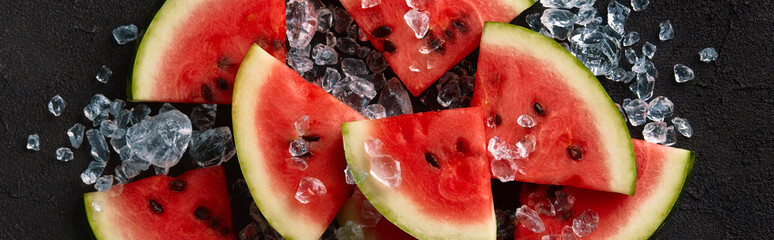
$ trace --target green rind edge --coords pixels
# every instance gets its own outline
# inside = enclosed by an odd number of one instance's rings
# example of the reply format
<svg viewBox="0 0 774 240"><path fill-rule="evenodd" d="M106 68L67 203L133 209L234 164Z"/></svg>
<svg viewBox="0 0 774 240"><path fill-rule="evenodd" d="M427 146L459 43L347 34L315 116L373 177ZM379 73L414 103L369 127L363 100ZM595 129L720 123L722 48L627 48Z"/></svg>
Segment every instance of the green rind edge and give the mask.
<svg viewBox="0 0 774 240"><path fill-rule="evenodd" d="M684 150L689 152L688 160L685 165L684 176L682 184L680 188L680 191L672 201L672 204L667 214L663 216L663 218L659 226L649 235L641 239L647 239L655 234L664 226L667 221L672 215L674 209L677 205L678 202L682 197L685 192L685 188L687 184L690 179L693 168L695 163L696 153L692 151Z"/></svg>

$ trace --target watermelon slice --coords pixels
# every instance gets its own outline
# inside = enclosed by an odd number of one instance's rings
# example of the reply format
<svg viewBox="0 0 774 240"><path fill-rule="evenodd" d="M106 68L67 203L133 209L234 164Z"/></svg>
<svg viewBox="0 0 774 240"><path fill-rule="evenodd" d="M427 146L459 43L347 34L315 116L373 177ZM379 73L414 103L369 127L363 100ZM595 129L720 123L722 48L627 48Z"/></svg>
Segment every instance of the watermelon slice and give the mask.
<svg viewBox="0 0 774 240"><path fill-rule="evenodd" d="M484 21L495 21L508 22L524 10L533 4L533 0L393 0L370 1L364 0L342 0L341 2L367 36L376 49L383 52L392 69L413 95L417 96L461 60L478 47L481 31ZM426 33L416 33L408 24L404 17L409 11L413 13L426 14L429 21ZM380 2L375 6L366 8L362 6L368 2ZM415 4L416 10L412 11L407 2Z"/></svg>
<svg viewBox="0 0 774 240"><path fill-rule="evenodd" d="M337 220L340 226L344 226L349 221L359 224L362 228L364 236L364 240L378 240L382 239L397 240L407 240L416 239L379 215L373 216L379 212L373 213L373 207L361 192L356 188L354 192L350 198L341 209L337 216Z"/></svg>
<svg viewBox="0 0 774 240"><path fill-rule="evenodd" d="M358 188L385 218L411 235L420 239L494 239L496 228L492 196L484 145L484 127L481 121L482 113L480 108L467 108L433 112L427 112L366 121L349 122L342 125L347 161L354 176L370 173L368 177L358 183ZM383 146L377 148L379 140Z"/></svg>
<svg viewBox="0 0 774 240"><path fill-rule="evenodd" d="M341 133L341 122L366 119L314 84L307 82L295 72L261 48L254 45L248 52L236 77L232 115L235 143L241 168L255 202L269 223L284 237L290 239L319 239L340 208L352 193L353 186L345 183L344 170L346 166ZM297 144L307 143L308 152L293 158L289 149L290 143ZM299 134L295 126L302 119L307 119L308 129ZM307 198L313 191L312 198Z"/></svg>
<svg viewBox="0 0 774 240"><path fill-rule="evenodd" d="M513 180L534 183L572 186L633 195L635 190L636 172L634 154L626 124L612 101L593 74L579 61L560 45L545 36L521 27L503 23L487 22L482 34L475 88L471 105L483 107L487 124L487 140L497 136L509 146L514 146L519 141L533 137L537 141L534 150L525 158L520 148L517 159L507 158L516 165L520 173L516 173ZM528 122L518 123L530 119L535 123L530 129ZM489 159L496 159L490 152Z"/></svg>
<svg viewBox="0 0 774 240"><path fill-rule="evenodd" d="M285 60L285 7L283 0L167 0L157 13L147 30L139 47L129 90L129 98L134 101L144 101L231 104L234 77L245 54L252 44L256 43L281 60Z"/></svg>
<svg viewBox="0 0 774 240"><path fill-rule="evenodd" d="M565 226L572 226L573 218L580 213L589 209L596 212L599 217L597 228L582 239L647 239L659 228L675 205L693 166L695 154L691 151L654 144L639 140L633 140L634 147L637 158L637 194L632 196L567 187L560 189L576 198L571 209L565 212L558 212L556 217L540 215L546 230L542 233L535 233L523 227L518 224L515 234L516 239L541 239L542 235L551 234L559 234ZM534 193L551 195L556 189L548 186L528 185L522 189L521 199L524 203L528 202L529 196Z"/></svg>
<svg viewBox="0 0 774 240"><path fill-rule="evenodd" d="M84 194L86 213L96 239L235 239L237 235L233 231L230 203L224 171L221 166L207 168L188 171L176 178L160 175L125 184L121 187L116 186L105 192L93 192Z"/></svg>

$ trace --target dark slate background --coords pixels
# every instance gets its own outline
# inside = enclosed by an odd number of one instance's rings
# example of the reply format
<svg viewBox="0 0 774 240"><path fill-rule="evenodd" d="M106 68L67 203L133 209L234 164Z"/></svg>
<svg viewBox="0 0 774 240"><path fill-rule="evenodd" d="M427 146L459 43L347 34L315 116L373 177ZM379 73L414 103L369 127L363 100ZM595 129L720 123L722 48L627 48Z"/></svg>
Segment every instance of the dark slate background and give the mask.
<svg viewBox="0 0 774 240"><path fill-rule="evenodd" d="M643 40L634 46L639 48L645 39L659 46L654 61L661 73L656 85L656 95L668 96L676 105L676 114L689 120L695 130L693 138L678 137L677 147L690 149L698 153L692 176L676 208L654 239L681 239L774 238L774 189L774 130L769 126L774 120L774 58L774 27L774 5L770 0L654 1L645 12L632 12L626 29L641 32ZM113 41L110 31L117 26L134 23L143 31L162 4L163 0L30 0L18 1L0 1L0 134L0 215L0 239L92 239L83 206L82 193L94 190L91 186L85 186L78 176L89 163L88 144L75 151L75 161L62 163L55 160L55 148L69 145L65 132L74 122L88 123L81 110L94 93L103 93L110 98L125 98L125 80L130 72L136 47L132 44L120 46ZM696 80L679 85L673 81L671 68L676 63L686 64L696 71ZM237 230L247 223L247 199L238 193L232 193ZM46 110L47 100L58 93L68 102L63 116L55 117ZM616 102L632 96L625 85L603 80L603 84ZM657 40L658 22L669 19L674 26L676 38L662 43ZM721 55L717 61L708 64L698 61L698 51L709 46L715 47ZM115 71L108 85L95 81L94 76L103 64ZM25 149L27 135L37 133L41 136L41 151L35 152ZM220 106L217 125L230 125L229 106ZM231 182L240 177L237 162L233 160L226 164ZM501 192L495 194L499 205L512 205L513 194ZM631 128L632 135L640 139L642 127ZM173 169L173 175L191 166L184 164ZM190 105L176 104L184 112L190 112ZM598 0L597 7L606 5L608 0ZM513 22L524 26L523 16ZM527 13L539 12L541 8L533 7ZM149 104L155 113L160 104ZM510 187L498 185L499 189Z"/></svg>

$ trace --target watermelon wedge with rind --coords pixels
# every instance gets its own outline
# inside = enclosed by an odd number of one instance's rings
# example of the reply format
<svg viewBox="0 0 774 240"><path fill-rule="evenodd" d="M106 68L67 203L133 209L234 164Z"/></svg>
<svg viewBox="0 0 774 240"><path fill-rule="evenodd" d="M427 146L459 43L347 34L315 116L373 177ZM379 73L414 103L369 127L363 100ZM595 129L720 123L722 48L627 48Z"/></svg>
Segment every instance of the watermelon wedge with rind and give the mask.
<svg viewBox="0 0 774 240"><path fill-rule="evenodd" d="M419 239L494 239L496 228L491 189L484 144L484 127L480 119L482 117L480 108L466 108L434 112L427 112L366 121L347 122L342 125L342 130L347 161L352 171L371 172L371 157L366 153L365 142L370 138L379 139L383 144L380 154L388 155L400 164L401 183L392 189L378 180L372 175L357 184L362 193L377 210L388 220L406 232ZM434 167L427 159L428 154L432 155L438 167Z"/></svg>
<svg viewBox="0 0 774 240"><path fill-rule="evenodd" d="M352 109L312 83L308 83L294 71L255 44L248 52L236 77L232 114L236 149L241 168L255 202L268 222L286 239L317 239L321 236L335 216L339 209L350 196L353 186L346 184L344 173L346 165L342 143L341 126L343 122L366 119ZM299 137L294 126L295 122L304 116L309 116L309 127L304 136L315 136L319 139L309 142L309 155L301 156L309 166L304 170L287 163L286 159L290 158L289 143ZM294 197L303 177L316 178L324 184L327 192L304 205Z"/></svg>
<svg viewBox="0 0 774 240"><path fill-rule="evenodd" d="M686 184L695 160L695 153L691 151L654 144L639 140L632 140L637 158L638 175L637 188L637 194L633 196L568 187L561 189L575 197L575 205L570 209L571 213L578 213L590 209L598 213L599 217L598 227L590 235L583 237L590 239L647 239L661 227L669 214L676 204L682 191ZM516 239L539 239L544 234L552 234L559 233L564 226L572 224L572 218L563 221L556 217L540 216L546 227L545 233L536 234L520 226L516 230ZM548 186L529 186L522 189L521 199L524 203L532 192L547 190Z"/></svg>
<svg viewBox="0 0 774 240"><path fill-rule="evenodd" d="M531 30L505 23L487 22L482 33L474 95L471 105L483 107L486 116L483 121L497 119L500 124L487 127L487 138L499 137L512 146L529 134L537 138L535 149L526 159L513 160L525 174L515 174L515 181L570 186L634 195L635 191L636 173L634 153L626 124L612 101L593 74L579 61L555 41ZM536 126L529 128L518 125L518 117L526 115L534 119ZM579 150L583 155L571 155L571 150Z"/></svg>
<svg viewBox="0 0 774 240"><path fill-rule="evenodd" d="M175 178L161 175L147 178L127 184L117 185L105 192L93 192L84 194L84 200L87 216L96 239L236 239L233 228L229 196L224 171L221 166L188 171ZM203 220L196 217L195 212L198 207L207 208L208 218ZM150 207L150 200L156 201L163 211L159 214ZM173 190L170 186L173 181L181 182L184 187ZM218 223L213 226L213 220Z"/></svg>
<svg viewBox="0 0 774 240"><path fill-rule="evenodd" d="M376 49L383 52L386 59L398 77L413 95L417 96L461 60L478 47L481 30L484 21L495 21L508 22L533 4L533 0L437 0L429 1L417 0L411 2L425 2L424 6L419 7L418 11L426 13L429 19L429 29L422 39L418 39L414 31L407 25L404 15L411 10L406 1L402 0L384 0L374 7L362 8L361 0L341 0L342 4L365 33ZM374 31L385 26L391 29L390 34L385 37L381 34L373 35ZM433 50L429 52L420 52L421 48L430 49L435 49L438 43L437 50ZM390 46L384 47L393 43L396 49L391 51Z"/></svg>
<svg viewBox="0 0 774 240"><path fill-rule="evenodd" d="M252 44L257 43L279 59L285 60L285 9L283 0L167 0L157 13L144 35L138 49L133 72L128 89L128 95L131 101L143 101L230 104L235 76L243 57Z"/></svg>
<svg viewBox="0 0 774 240"><path fill-rule="evenodd" d="M382 239L399 240L411 240L416 239L393 224L383 217L380 218L375 226L361 226L364 236L364 240L378 240ZM359 224L364 217L362 215L363 207L368 200L363 195L360 191L356 189L350 198L341 209L336 218L339 226L344 226L349 221Z"/></svg>

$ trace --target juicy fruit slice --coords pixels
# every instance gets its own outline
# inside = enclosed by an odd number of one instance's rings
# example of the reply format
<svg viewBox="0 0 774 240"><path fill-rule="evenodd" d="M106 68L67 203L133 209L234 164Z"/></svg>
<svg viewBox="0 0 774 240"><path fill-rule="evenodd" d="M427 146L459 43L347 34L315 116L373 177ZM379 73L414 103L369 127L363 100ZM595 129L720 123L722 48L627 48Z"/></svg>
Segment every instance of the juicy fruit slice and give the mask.
<svg viewBox="0 0 774 240"><path fill-rule="evenodd" d="M484 127L481 121L482 113L480 108L467 108L433 112L427 112L366 121L349 122L342 125L347 161L352 171L370 173L368 177L358 183L358 187L367 198L385 218L411 235L420 239L494 239L496 228L491 189L484 145ZM391 172L383 167L384 159L398 162L399 170ZM373 150L370 146L377 139L382 142L381 150ZM386 175L390 177L388 181L397 179L398 184L384 184ZM373 157L365 149L365 142L369 142L369 150Z"/></svg>
<svg viewBox="0 0 774 240"><path fill-rule="evenodd" d="M105 192L93 192L84 194L84 200L88 219L96 239L235 239L236 235L233 231L230 203L224 171L221 166L207 168L194 170L187 172L175 178L161 175L148 178L126 184L116 186Z"/></svg>
<svg viewBox="0 0 774 240"><path fill-rule="evenodd" d="M482 26L485 21L497 21L508 22L535 2L530 0L409 0L417 5L417 11L426 13L428 19L426 35L420 30L420 39L416 33L407 23L405 16L411 9L405 0L382 0L378 5L368 8L362 8L361 0L341 0L343 5L360 27L364 30L374 47L383 53L396 75L403 81L407 88L413 95L417 96L478 46Z"/></svg>
<svg viewBox="0 0 774 240"><path fill-rule="evenodd" d="M290 239L319 239L340 208L351 194L353 186L346 184L344 173L346 164L341 137L341 122L366 119L312 83L308 83L294 71L259 47L254 45L248 52L236 77L232 114L235 142L241 168L256 204L270 224L284 237ZM308 199L306 194L302 199L310 201L305 204L300 202L296 196L301 180L311 178L316 179L325 186L325 194L320 194ZM303 170L293 163L289 149L290 142L308 141L308 153L298 157L308 166ZM308 117L308 129L300 138L295 127L295 122L305 116ZM305 181L304 187L309 186L310 181Z"/></svg>
<svg viewBox="0 0 774 240"><path fill-rule="evenodd" d="M337 216L337 220L340 226L344 226L349 221L360 224L362 228L364 236L364 240L378 240L382 239L399 240L404 240L416 239L405 232L386 219L382 217L373 226L374 218L370 216L364 216L364 211L369 211L367 204L370 204L363 194L356 188L354 193L341 209Z"/></svg>
<svg viewBox="0 0 774 240"><path fill-rule="evenodd" d="M255 43L262 47L279 59L285 60L285 9L283 0L168 0L163 5L148 28L138 49L130 89L130 98L135 101L144 101L229 104L232 99L233 82L240 64L250 46Z"/></svg>
<svg viewBox="0 0 774 240"><path fill-rule="evenodd" d="M580 62L556 42L540 34L521 27L503 23L486 22L482 35L475 89L471 105L483 107L485 115L484 121L488 121L487 138L499 137L512 146L529 134L536 137L535 149L527 158L513 160L522 172L515 175L515 181L571 186L634 195L636 175L634 154L626 124L612 101L593 74ZM534 118L535 126L530 128L519 126L518 119L522 114Z"/></svg>
<svg viewBox="0 0 774 240"><path fill-rule="evenodd" d="M588 209L595 211L599 217L599 222L597 228L583 239L646 239L654 233L661 225L676 203L690 173L695 159L695 153L686 150L659 145L639 140L633 140L634 147L637 158L637 192L635 196L629 196L613 193L588 190L570 187L566 187L561 190L575 197L575 202L570 210L565 213L559 212L556 217L540 216L546 228L544 233L537 234L518 225L515 233L516 239L540 239L543 234L559 234L564 226L572 226L573 217ZM536 192L541 193L552 194L548 189L557 190L549 186L527 185L522 189L521 198L522 202L527 202L529 195Z"/></svg>

